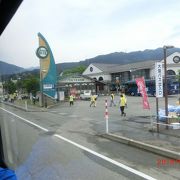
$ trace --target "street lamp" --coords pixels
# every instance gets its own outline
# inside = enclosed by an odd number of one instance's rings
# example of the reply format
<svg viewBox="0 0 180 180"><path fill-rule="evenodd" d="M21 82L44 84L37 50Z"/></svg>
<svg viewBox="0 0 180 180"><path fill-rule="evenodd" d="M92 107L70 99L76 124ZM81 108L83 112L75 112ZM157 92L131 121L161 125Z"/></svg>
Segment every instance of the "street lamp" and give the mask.
<svg viewBox="0 0 180 180"><path fill-rule="evenodd" d="M167 49L174 48L174 46L165 45L163 46L164 58L164 89L165 103L165 112L166 120L166 124L168 124L168 117L167 119L168 113L168 98L167 83L167 61L166 63L167 59L166 61L167 55ZM166 129L168 129L168 126L166 126Z"/></svg>

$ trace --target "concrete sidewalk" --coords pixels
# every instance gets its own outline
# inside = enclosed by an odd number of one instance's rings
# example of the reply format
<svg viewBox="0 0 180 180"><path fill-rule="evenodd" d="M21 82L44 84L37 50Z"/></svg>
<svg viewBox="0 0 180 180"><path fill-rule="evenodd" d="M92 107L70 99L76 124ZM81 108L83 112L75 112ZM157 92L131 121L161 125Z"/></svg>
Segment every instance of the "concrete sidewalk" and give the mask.
<svg viewBox="0 0 180 180"><path fill-rule="evenodd" d="M47 106L47 108L43 107L41 107L36 103L35 105L28 102L26 106L25 101L19 102L21 101L14 101L13 103L6 101L0 101L0 102L13 107L29 112L43 112L48 110L46 109L50 109L55 107L59 105L59 104L58 102L54 104Z"/></svg>
<svg viewBox="0 0 180 180"><path fill-rule="evenodd" d="M31 112L40 112L47 111L47 109L42 107L34 106L36 105L27 104L27 107L25 104L21 104L14 102L13 103L4 101L2 102L1 103L14 107L18 109L20 109L24 111Z"/></svg>
<svg viewBox="0 0 180 180"><path fill-rule="evenodd" d="M180 129L175 130L173 129L166 129L165 126L161 127L160 126L160 131L158 134L154 126L154 131L151 131L150 124L145 124L143 125L139 123L135 123L126 118L122 119L121 119L119 130L113 130L112 126L110 126L110 133L106 134L103 134L102 136L109 139L122 143L146 150L169 158L176 159L180 160Z"/></svg>

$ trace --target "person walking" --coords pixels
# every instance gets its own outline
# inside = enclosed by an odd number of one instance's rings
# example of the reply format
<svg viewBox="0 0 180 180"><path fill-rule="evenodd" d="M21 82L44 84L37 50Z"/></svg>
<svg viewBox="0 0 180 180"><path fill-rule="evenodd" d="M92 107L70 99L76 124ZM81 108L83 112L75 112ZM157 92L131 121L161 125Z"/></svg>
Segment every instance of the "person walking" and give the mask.
<svg viewBox="0 0 180 180"><path fill-rule="evenodd" d="M96 106L96 97L93 95L91 95L90 102L90 108L93 104L95 108Z"/></svg>
<svg viewBox="0 0 180 180"><path fill-rule="evenodd" d="M120 106L121 116L126 116L126 113L124 111L126 104L126 100L125 95L124 97L122 93L120 96Z"/></svg>
<svg viewBox="0 0 180 180"><path fill-rule="evenodd" d="M70 105L71 107L74 103L74 98L72 94L71 94L69 98Z"/></svg>
<svg viewBox="0 0 180 180"><path fill-rule="evenodd" d="M116 105L114 101L114 97L115 97L113 93L113 91L110 96L111 100L110 101L110 107L112 107L112 103L115 107Z"/></svg>
<svg viewBox="0 0 180 180"><path fill-rule="evenodd" d="M125 93L123 92L122 94L125 99L125 106L127 109L127 99Z"/></svg>

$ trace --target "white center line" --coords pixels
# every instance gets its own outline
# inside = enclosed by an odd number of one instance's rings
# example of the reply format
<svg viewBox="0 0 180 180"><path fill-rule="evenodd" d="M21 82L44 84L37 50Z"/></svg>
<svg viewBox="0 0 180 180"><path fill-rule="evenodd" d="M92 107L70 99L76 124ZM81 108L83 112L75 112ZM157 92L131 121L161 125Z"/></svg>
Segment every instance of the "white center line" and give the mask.
<svg viewBox="0 0 180 180"><path fill-rule="evenodd" d="M6 112L24 121L38 128L47 132L48 130L49 132L49 130L38 125L32 122L31 121L24 118L15 114L16 113L13 113L5 109L0 107L0 109L1 109Z"/></svg>
<svg viewBox="0 0 180 180"><path fill-rule="evenodd" d="M54 134L54 137L58 138L75 146L96 156L113 164L128 171L137 175L143 178L150 180L154 180L156 179L148 175L134 169L125 165L114 160L101 154L94 151L86 147L81 145L66 138L60 135L56 134ZM15 114L16 113L13 113L5 109L0 107L0 109L20 119L38 128L47 132L48 131L49 131L48 129L44 128L43 127L31 122L31 121L24 118Z"/></svg>
<svg viewBox="0 0 180 180"><path fill-rule="evenodd" d="M113 164L126 170L139 176L149 180L154 180L156 179L152 177L143 173L132 168L127 166L112 159L107 157L92 150L70 140L60 135L56 134L54 134L54 136L63 140L79 148L92 154Z"/></svg>

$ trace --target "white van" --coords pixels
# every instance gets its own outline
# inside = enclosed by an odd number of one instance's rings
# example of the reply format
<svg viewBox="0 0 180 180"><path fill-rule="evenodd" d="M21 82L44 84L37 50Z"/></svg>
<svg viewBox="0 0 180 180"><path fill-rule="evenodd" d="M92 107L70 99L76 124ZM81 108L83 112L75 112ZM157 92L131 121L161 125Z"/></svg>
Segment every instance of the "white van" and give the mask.
<svg viewBox="0 0 180 180"><path fill-rule="evenodd" d="M90 100L92 93L92 91L90 90L84 90L83 93L80 94L80 99L85 100ZM97 100L98 95L94 95Z"/></svg>
<svg viewBox="0 0 180 180"><path fill-rule="evenodd" d="M89 100L91 98L91 94L92 94L91 90L84 90L84 92L80 94L80 99L85 100Z"/></svg>

